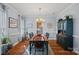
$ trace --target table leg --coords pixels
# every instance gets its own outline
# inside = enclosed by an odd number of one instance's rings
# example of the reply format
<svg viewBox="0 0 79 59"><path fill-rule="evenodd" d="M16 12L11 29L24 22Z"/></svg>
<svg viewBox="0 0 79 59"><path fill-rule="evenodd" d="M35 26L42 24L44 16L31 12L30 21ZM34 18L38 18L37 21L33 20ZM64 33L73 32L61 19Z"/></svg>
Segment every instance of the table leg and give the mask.
<svg viewBox="0 0 79 59"><path fill-rule="evenodd" d="M47 44L45 44L46 46L46 53L48 56L48 41L44 42Z"/></svg>
<svg viewBox="0 0 79 59"><path fill-rule="evenodd" d="M31 40L30 42L30 56L31 54Z"/></svg>

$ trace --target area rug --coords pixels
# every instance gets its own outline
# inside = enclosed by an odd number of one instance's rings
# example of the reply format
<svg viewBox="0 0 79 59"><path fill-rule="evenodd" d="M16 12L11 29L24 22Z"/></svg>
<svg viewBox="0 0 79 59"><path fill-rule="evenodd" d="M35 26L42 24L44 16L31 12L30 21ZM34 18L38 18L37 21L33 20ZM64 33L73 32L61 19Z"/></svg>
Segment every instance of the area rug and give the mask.
<svg viewBox="0 0 79 59"><path fill-rule="evenodd" d="M44 51L44 53L41 51L36 52L36 54L35 53L35 51L33 47L31 55L41 55L46 55L46 51ZM48 55L54 55L52 48L48 45ZM23 55L30 55L30 51L29 50L30 46L28 46L25 51ZM43 53L44 54L42 54L42 53Z"/></svg>

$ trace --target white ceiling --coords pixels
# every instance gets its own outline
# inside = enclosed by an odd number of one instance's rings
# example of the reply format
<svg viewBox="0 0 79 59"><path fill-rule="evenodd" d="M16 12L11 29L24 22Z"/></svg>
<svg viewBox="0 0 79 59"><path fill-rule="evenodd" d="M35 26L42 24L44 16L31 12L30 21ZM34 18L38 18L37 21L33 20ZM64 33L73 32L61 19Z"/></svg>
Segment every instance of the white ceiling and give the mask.
<svg viewBox="0 0 79 59"><path fill-rule="evenodd" d="M72 4L68 3L10 3L10 5L19 11L24 15L27 16L31 16L36 15L34 16L38 15L42 15L44 16L48 15L59 14L59 12L60 12L70 5ZM41 11L39 13L39 8L41 8Z"/></svg>

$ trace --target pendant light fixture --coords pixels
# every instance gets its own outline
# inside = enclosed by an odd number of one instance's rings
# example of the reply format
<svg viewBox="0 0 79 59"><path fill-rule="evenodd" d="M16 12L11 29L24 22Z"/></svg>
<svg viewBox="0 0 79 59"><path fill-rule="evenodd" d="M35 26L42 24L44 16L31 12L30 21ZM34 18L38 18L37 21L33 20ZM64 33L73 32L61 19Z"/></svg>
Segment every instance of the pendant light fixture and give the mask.
<svg viewBox="0 0 79 59"><path fill-rule="evenodd" d="M36 20L37 24L37 28L42 28L43 26L43 22L45 21L42 17L41 12L42 8L39 8L39 15Z"/></svg>

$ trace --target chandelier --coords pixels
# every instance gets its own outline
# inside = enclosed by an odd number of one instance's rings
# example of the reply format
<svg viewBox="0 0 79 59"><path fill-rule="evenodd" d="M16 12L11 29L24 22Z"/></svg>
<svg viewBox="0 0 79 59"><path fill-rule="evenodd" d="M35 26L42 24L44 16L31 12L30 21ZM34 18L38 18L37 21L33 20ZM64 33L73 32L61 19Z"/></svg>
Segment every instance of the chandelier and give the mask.
<svg viewBox="0 0 79 59"><path fill-rule="evenodd" d="M38 22L44 22L45 21L41 16L41 8L39 8L39 15L36 20Z"/></svg>

